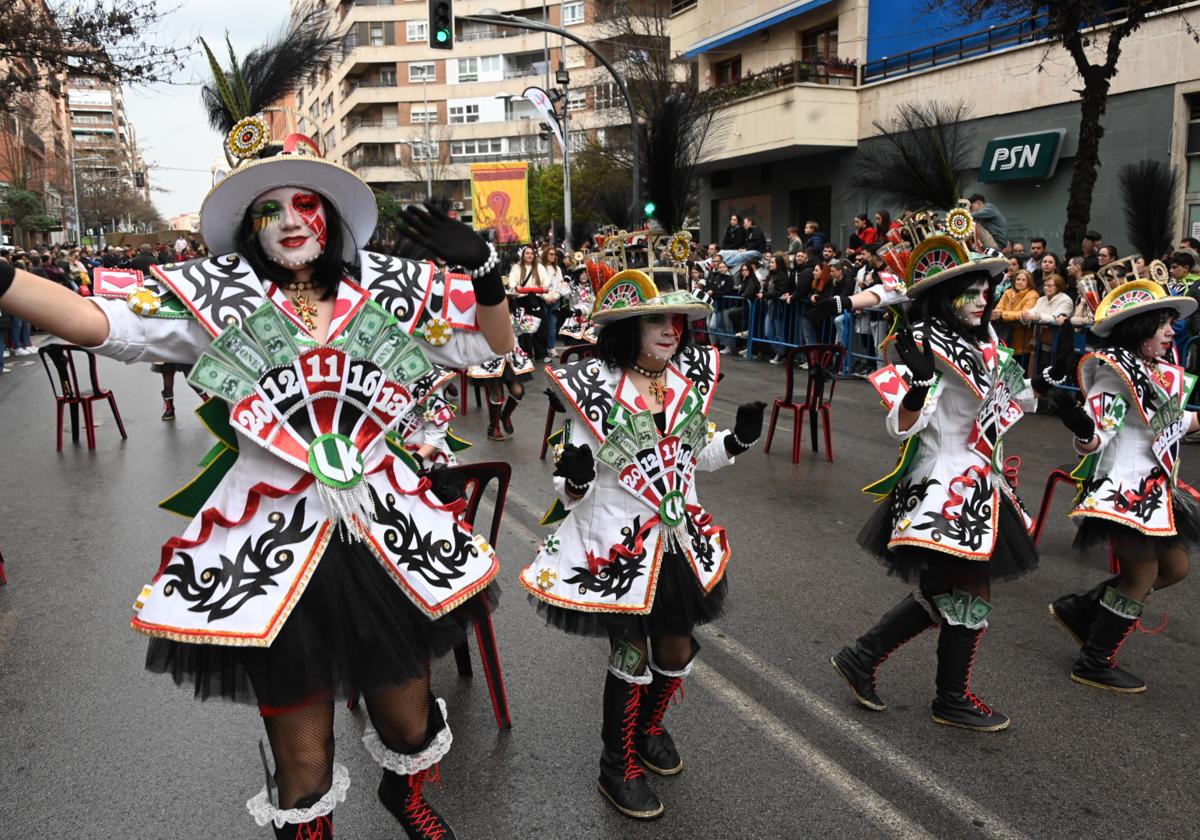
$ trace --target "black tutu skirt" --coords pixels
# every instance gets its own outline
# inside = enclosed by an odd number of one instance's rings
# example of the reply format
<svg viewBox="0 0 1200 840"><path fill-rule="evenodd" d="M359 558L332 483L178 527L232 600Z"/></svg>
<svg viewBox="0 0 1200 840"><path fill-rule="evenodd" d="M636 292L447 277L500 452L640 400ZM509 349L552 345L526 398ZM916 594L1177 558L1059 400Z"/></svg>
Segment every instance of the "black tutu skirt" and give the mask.
<svg viewBox="0 0 1200 840"><path fill-rule="evenodd" d="M916 546L899 546L894 549L888 547L893 525L892 498L880 503L876 511L862 528L857 538L859 544L886 567L889 574L915 584L931 575L948 578L980 576L985 573L989 580L1015 580L1034 570L1038 564L1037 548L1013 502L1002 491L1000 498L997 536L992 555L987 562L957 557L948 553Z"/></svg>
<svg viewBox="0 0 1200 840"><path fill-rule="evenodd" d="M1154 537L1143 533L1127 525L1103 518L1087 516L1075 517L1079 524L1073 543L1075 549L1086 552L1099 547L1107 550L1112 540L1135 538L1151 540L1161 540L1165 545L1179 545L1193 555L1200 547L1200 506L1191 494L1176 487L1171 496L1176 531L1175 535Z"/></svg>
<svg viewBox="0 0 1200 840"><path fill-rule="evenodd" d="M346 543L339 532L331 540L303 594L272 644L266 648L236 647L152 639L147 650L146 670L170 675L177 685L191 685L198 699L220 698L278 708L294 706L320 699L347 699L424 675L429 658L442 656L464 641L477 600L437 619L429 619L406 595L377 558L361 542ZM483 602L490 611L500 598L495 582L487 588Z"/></svg>
<svg viewBox="0 0 1200 840"><path fill-rule="evenodd" d="M695 626L711 622L721 615L727 591L727 573L707 594L685 558L677 549L664 552L654 599L650 613L643 615L584 611L555 606L529 595L539 612L549 624L570 634L594 637L627 636L643 638L670 635L689 635Z"/></svg>

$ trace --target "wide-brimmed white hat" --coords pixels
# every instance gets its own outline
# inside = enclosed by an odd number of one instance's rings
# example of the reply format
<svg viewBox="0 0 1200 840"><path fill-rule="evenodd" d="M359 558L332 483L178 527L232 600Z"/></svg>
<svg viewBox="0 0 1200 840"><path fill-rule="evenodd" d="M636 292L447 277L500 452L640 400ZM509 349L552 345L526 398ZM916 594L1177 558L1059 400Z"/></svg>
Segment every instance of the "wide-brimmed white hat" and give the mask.
<svg viewBox="0 0 1200 840"><path fill-rule="evenodd" d="M1179 317L1187 317L1197 309L1198 302L1190 296L1169 296L1165 289L1155 281L1138 279L1121 284L1105 295L1096 309L1095 321L1091 329L1094 334L1103 337L1109 335L1115 326L1133 316L1156 310L1175 310Z"/></svg>

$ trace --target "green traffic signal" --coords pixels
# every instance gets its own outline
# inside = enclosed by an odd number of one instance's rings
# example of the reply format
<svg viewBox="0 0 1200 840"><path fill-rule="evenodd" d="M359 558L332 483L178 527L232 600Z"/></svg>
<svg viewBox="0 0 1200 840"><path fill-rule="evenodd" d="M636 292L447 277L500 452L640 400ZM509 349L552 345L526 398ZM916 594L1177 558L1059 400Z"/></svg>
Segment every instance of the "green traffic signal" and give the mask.
<svg viewBox="0 0 1200 840"><path fill-rule="evenodd" d="M446 29L440 29L436 31L435 36L436 40L440 43L444 43L448 42L450 38L450 32Z"/></svg>
<svg viewBox="0 0 1200 840"><path fill-rule="evenodd" d="M644 207L644 215L647 217L652 217L656 210L656 204L652 201L647 201Z"/></svg>

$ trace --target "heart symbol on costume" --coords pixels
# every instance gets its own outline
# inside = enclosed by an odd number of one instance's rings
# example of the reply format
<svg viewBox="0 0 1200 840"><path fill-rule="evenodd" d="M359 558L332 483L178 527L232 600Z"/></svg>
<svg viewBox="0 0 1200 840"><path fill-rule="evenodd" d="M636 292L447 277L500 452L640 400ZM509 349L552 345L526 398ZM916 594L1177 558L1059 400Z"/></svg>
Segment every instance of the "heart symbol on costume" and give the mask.
<svg viewBox="0 0 1200 840"><path fill-rule="evenodd" d="M335 320L344 316L353 308L353 302L346 299L340 299L336 301L334 308L333 319Z"/></svg>
<svg viewBox="0 0 1200 840"><path fill-rule="evenodd" d="M458 289L449 292L449 297L451 302L458 312L467 313L476 301L474 290Z"/></svg>
<svg viewBox="0 0 1200 840"><path fill-rule="evenodd" d="M136 277L131 275L123 274L110 274L105 277L107 284L117 288L123 288L136 284Z"/></svg>
<svg viewBox="0 0 1200 840"><path fill-rule="evenodd" d="M643 397L639 394L636 399L635 406L641 410L650 410ZM674 393L674 389L668 388L665 390L664 401L664 406L669 405L672 401Z"/></svg>

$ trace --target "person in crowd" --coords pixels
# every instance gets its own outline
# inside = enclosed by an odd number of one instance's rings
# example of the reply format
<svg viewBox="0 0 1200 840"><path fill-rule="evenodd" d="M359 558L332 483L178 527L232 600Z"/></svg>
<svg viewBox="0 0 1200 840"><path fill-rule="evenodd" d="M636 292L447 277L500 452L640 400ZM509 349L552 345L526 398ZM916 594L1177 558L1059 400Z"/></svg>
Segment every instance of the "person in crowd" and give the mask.
<svg viewBox="0 0 1200 840"><path fill-rule="evenodd" d="M1020 241L1010 240L1009 247L1007 254L1011 257L1016 257L1021 263L1023 268L1026 257L1024 244Z"/></svg>
<svg viewBox="0 0 1200 840"><path fill-rule="evenodd" d="M668 777L684 770L679 750L663 722L672 700L678 700L700 647L692 632L720 615L728 586L724 579L731 548L726 533L701 507L692 476L731 464L761 436L764 402L739 405L733 430L706 434L718 371L715 348L693 344L689 321L708 314L709 306L684 293L660 294L655 281L634 269L617 273L598 294L593 317L600 326L597 357L547 369L547 376L572 413L555 460L553 486L562 514L556 532L545 540L518 578L548 624L571 634L608 639L609 651L603 691L599 791L622 815L643 821L662 816L665 807L647 780L647 771ZM656 460L664 487L674 488L661 496L641 471ZM668 440L671 459L657 457ZM643 490L631 492L632 475Z"/></svg>
<svg viewBox="0 0 1200 840"><path fill-rule="evenodd" d="M176 261L181 261L189 248L189 244L185 236L181 233L174 242L174 248L176 255Z"/></svg>
<svg viewBox="0 0 1200 840"><path fill-rule="evenodd" d="M1094 273L1100 268L1099 255L1099 249L1101 245L1102 236L1098 231L1090 230L1085 233L1081 245L1082 255L1084 259L1084 269L1086 273Z"/></svg>
<svg viewBox="0 0 1200 840"><path fill-rule="evenodd" d="M820 252L829 238L827 234L821 230L819 222L814 220L810 220L805 223L804 230L805 233L803 246L805 250L815 250Z"/></svg>
<svg viewBox="0 0 1200 840"><path fill-rule="evenodd" d="M737 213L732 213L729 220L729 224L723 235L720 248L723 251L739 251L745 248L746 230L742 222L742 217Z"/></svg>
<svg viewBox="0 0 1200 840"><path fill-rule="evenodd" d="M787 229L787 252L789 260L794 259L795 254L803 251L804 246L803 241L800 235L800 229L796 226L789 226Z"/></svg>
<svg viewBox="0 0 1200 840"><path fill-rule="evenodd" d="M1188 236L1182 238L1179 244L1179 250L1190 250L1196 254L1200 254L1200 239Z"/></svg>
<svg viewBox="0 0 1200 840"><path fill-rule="evenodd" d="M559 320L559 312L566 290L566 283L562 268L559 263L559 251L552 243L542 247L540 263L547 291L543 296L546 306L541 328L543 339L548 353L539 360L546 363L551 360L550 353L555 346Z"/></svg>
<svg viewBox="0 0 1200 840"><path fill-rule="evenodd" d="M1013 284L1017 272L1022 270L1022 260L1017 255L1011 255L1007 258L1008 266L1003 276L998 283L994 294L998 305L1004 294Z"/></svg>
<svg viewBox="0 0 1200 840"><path fill-rule="evenodd" d="M130 261L130 268L140 271L146 276L150 276L150 267L158 264L153 248L150 244L146 243L139 246L138 252Z"/></svg>
<svg viewBox="0 0 1200 840"><path fill-rule="evenodd" d="M1040 259L1038 268L1032 274L1036 289L1041 293L1043 288L1044 278L1050 274L1054 274L1063 275L1065 270L1062 262L1058 255L1052 252L1046 252Z"/></svg>
<svg viewBox="0 0 1200 840"><path fill-rule="evenodd" d="M1033 285L1032 275L1026 269L1020 269L1014 274L1012 287L1004 293L992 314L993 321L1002 326L1000 336L1014 351L1018 358L1018 363L1024 365L1032 340L1032 329L1024 325L1020 317L1022 313L1033 310L1037 303L1039 295Z"/></svg>
<svg viewBox="0 0 1200 840"><path fill-rule="evenodd" d="M975 193L969 197L971 215L975 221L989 232L995 241L997 249L1003 250L1008 245L1008 222L1004 215L980 193Z"/></svg>
<svg viewBox="0 0 1200 840"><path fill-rule="evenodd" d="M752 263L743 263L738 270L738 277L733 289L720 298L714 295L712 302L714 312L710 319L710 324L721 334L716 343L721 345L721 355L734 355L737 350L736 337L742 330L743 325L748 325L749 301L757 298L761 287L757 272L757 265Z"/></svg>
<svg viewBox="0 0 1200 840"><path fill-rule="evenodd" d="M850 263L836 257L826 263L827 278L823 290L818 297L818 301L834 298L845 298L854 294L854 288L856 279ZM834 320L835 342L845 342L847 328L854 316L852 311L847 310L838 315Z"/></svg>
<svg viewBox="0 0 1200 840"><path fill-rule="evenodd" d="M243 99L220 96L225 70L205 91L210 122L225 134L225 149L239 164L207 194L201 210L201 230L218 257L156 271L162 291L136 290L128 300L84 298L26 272L0 271L0 306L38 322L63 339L127 363L155 360L194 365L230 410L224 434L237 434L236 456L210 487L189 485L193 518L185 534L167 541L155 575L136 597L132 627L150 637L146 668L186 687L197 697L246 702L261 717L275 765L263 789L245 804L259 826L286 840L333 837L333 811L348 795L350 772L334 759L334 713L340 702L361 696L370 725L363 744L379 769L378 798L410 839L454 836L446 820L427 803L425 781L453 744L444 705L431 691L430 661L464 644L471 616L453 610L480 593L480 605L493 603L498 561L491 546L461 521L450 476L420 475L393 455L384 434L392 419L423 398L436 365L455 369L508 351L515 340L494 250L473 231L435 207L410 207L400 214L405 232L445 262L461 269L467 298L453 327L432 308L413 304L446 293L435 265L360 252L378 222L374 191L354 173L314 154L312 138L273 137L263 114L242 115ZM341 38L304 26L307 16L295 22L281 42L254 52L266 69L241 96L270 104L300 81L277 78L281 68L300 77L316 71L340 48ZM185 733L203 721L203 738L214 734L212 710L175 729ZM176 298L185 317L164 317L166 296ZM251 120L262 143L247 143L243 120ZM228 715L219 715L219 728L242 731ZM373 341L351 345L360 328ZM261 433L267 417L279 436ZM122 691L146 690L128 678Z"/></svg>
<svg viewBox="0 0 1200 840"><path fill-rule="evenodd" d="M708 317L708 327L717 338L714 343L723 348L721 352L725 355L729 355L736 351L735 330L732 326L730 318L726 313L727 309L736 305L732 299L737 293L738 284L718 256L713 263L705 282L705 290L709 297L713 311ZM756 282L755 270L758 264L754 262L744 262L736 269L743 283L747 277Z"/></svg>
<svg viewBox="0 0 1200 840"><path fill-rule="evenodd" d="M1047 252L1047 240L1043 237L1033 237L1030 241L1030 253L1024 267L1034 275L1036 280L1036 273L1041 267L1041 261Z"/></svg>
<svg viewBox="0 0 1200 840"><path fill-rule="evenodd" d="M893 222L888 210L879 210L874 213L874 228L875 230L874 243L878 244L882 244L888 241L889 234L895 228L899 226L899 222Z"/></svg>
<svg viewBox="0 0 1200 840"><path fill-rule="evenodd" d="M786 354L787 324L792 311L791 305L795 291L792 273L788 268L786 253L777 252L768 258L766 279L758 295L766 307L764 322L764 336L767 342L773 343L770 364L781 364Z"/></svg>
<svg viewBox="0 0 1200 840"><path fill-rule="evenodd" d="M830 263L840 258L840 251L838 247L831 242L827 242L822 249L822 260L826 263Z"/></svg>
<svg viewBox="0 0 1200 840"><path fill-rule="evenodd" d="M535 369L531 354L545 356L546 351L540 337L540 330L545 308L545 282L536 247L531 244L521 248L517 262L510 268L505 285L513 312L514 331L519 335L519 344L508 352L467 368L470 379L483 381L487 392L489 417L487 437L494 441L503 441L515 430L511 417L525 395L525 386Z"/></svg>
<svg viewBox="0 0 1200 840"><path fill-rule="evenodd" d="M1116 656L1137 625L1148 596L1183 580L1189 572L1190 558L1200 544L1200 513L1195 490L1177 478L1183 436L1200 431L1200 419L1186 405L1188 392L1183 369L1172 363L1176 320L1188 317L1198 308L1193 297L1168 295L1157 283L1135 280L1114 287L1099 303L1091 332L1095 346L1079 363L1082 406L1073 399L1061 399L1056 412L1072 434L1074 451L1084 459L1071 475L1081 482L1071 516L1079 525L1073 545L1081 551L1109 556L1120 571L1086 593L1065 595L1052 602L1049 610L1080 647L1070 673L1076 683L1124 694L1145 692L1146 681L1117 665Z"/></svg>
<svg viewBox="0 0 1200 840"><path fill-rule="evenodd" d="M1108 244L1103 244L1097 250L1097 258L1098 268L1101 268L1111 263L1119 257L1118 250L1115 246Z"/></svg>
<svg viewBox="0 0 1200 840"><path fill-rule="evenodd" d="M868 216L864 212L856 215L853 222L854 228L854 234L852 234L850 247L856 250L866 245L873 244L877 241L877 233L874 227L871 226Z"/></svg>
<svg viewBox="0 0 1200 840"><path fill-rule="evenodd" d="M1043 283L1042 294L1033 307L1020 313L1019 320L1023 324L1061 325L1072 316L1074 307L1070 297L1066 294L1064 278L1056 273L1046 274Z"/></svg>
<svg viewBox="0 0 1200 840"><path fill-rule="evenodd" d="M813 289L814 279L814 269L819 260L819 254L813 251L801 250L793 257L793 266L794 300L807 308L814 293ZM805 345L818 344L819 340L816 326L806 318L799 318L800 343ZM807 367L807 362L801 361L801 367Z"/></svg>
<svg viewBox="0 0 1200 840"><path fill-rule="evenodd" d="M761 260L762 256L767 253L767 243L765 235L761 228L756 225L752 217L746 215L743 220L743 226L746 232L745 241L745 252L750 259Z"/></svg>

